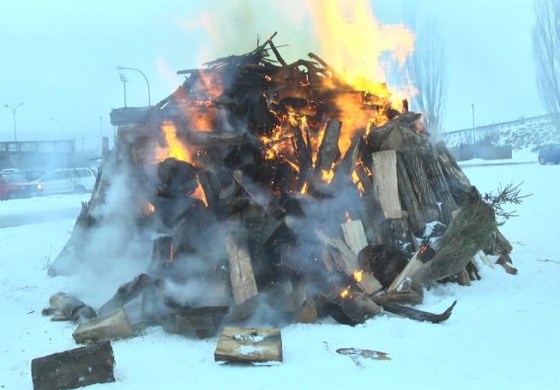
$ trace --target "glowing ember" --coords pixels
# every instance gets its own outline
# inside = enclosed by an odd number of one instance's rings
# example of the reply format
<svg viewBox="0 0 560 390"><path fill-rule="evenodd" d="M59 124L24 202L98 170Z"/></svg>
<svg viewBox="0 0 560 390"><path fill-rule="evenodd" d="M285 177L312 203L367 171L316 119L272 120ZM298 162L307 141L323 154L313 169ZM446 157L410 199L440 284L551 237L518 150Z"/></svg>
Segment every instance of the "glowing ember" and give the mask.
<svg viewBox="0 0 560 390"><path fill-rule="evenodd" d="M343 290L342 291L339 295L342 298L347 298L351 297L350 289L350 285Z"/></svg>
<svg viewBox="0 0 560 390"><path fill-rule="evenodd" d="M352 275L356 282L361 282L362 280L364 271L362 270L357 270L353 272Z"/></svg>

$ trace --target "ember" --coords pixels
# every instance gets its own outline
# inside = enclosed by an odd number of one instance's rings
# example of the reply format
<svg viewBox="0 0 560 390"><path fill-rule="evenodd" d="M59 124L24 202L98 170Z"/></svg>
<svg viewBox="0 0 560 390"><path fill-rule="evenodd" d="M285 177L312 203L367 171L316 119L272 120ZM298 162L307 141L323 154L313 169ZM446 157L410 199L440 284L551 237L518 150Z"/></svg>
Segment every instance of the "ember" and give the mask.
<svg viewBox="0 0 560 390"><path fill-rule="evenodd" d="M49 271L53 274L79 270L81 262L91 261L80 248L95 244L90 231L103 228L111 220L100 211L115 175L124 174L138 184L138 189L127 195L136 203L152 205L149 212L129 216L130 224L153 235L150 272L122 286L110 302L113 309L140 297L142 322L162 324L165 329L186 329L199 335L210 336L220 325L260 318L269 323L311 322L329 314L339 322L356 325L385 310L419 320L435 318L414 309L401 310L397 304L417 303L422 300L421 284L445 280L461 280L458 275L468 271L472 280L477 274L473 257L479 250L498 255L506 265L511 247L496 228L494 212L470 183L442 144L433 145L419 123L421 114L395 109L387 85L359 82L369 88L357 89L314 53L289 65L281 56L271 37L248 54L221 58L206 64L204 68L178 71L186 80L169 96L152 107L115 109L111 114L112 123L119 128L115 148L107 158L96 190L77 221L75 233ZM448 229L431 245L422 245L426 224L437 220ZM457 237L473 237L456 246ZM451 315L451 309L439 321ZM259 311L263 306L274 310Z"/></svg>

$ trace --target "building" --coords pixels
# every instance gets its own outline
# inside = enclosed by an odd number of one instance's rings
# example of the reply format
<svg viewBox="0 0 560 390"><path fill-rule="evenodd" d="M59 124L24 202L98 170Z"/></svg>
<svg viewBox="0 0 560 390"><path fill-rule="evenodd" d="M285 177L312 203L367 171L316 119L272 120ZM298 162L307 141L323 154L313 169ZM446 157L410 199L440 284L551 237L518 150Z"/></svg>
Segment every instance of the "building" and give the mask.
<svg viewBox="0 0 560 390"><path fill-rule="evenodd" d="M45 169L60 167L71 166L75 158L75 140L49 140L45 141L20 141L0 142L0 169L7 168L36 168L40 167Z"/></svg>

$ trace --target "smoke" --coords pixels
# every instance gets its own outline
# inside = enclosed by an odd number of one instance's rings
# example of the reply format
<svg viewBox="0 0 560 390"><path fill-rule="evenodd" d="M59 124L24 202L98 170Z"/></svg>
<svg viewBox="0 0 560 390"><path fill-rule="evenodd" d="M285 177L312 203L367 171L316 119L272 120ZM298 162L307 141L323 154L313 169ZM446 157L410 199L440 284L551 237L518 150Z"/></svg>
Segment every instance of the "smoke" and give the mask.
<svg viewBox="0 0 560 390"><path fill-rule="evenodd" d="M81 296L86 296L89 301L101 304L112 296L120 285L146 270L149 264L153 238L156 233L152 228L142 226L138 224L138 217L144 208L145 194L136 176L130 173L130 167L124 166L109 166L105 168L111 172L107 191L104 202L99 202L97 208L91 211L91 216L101 222L98 226L88 229L86 238L79 250L79 261L65 262L75 272L77 267L79 274L77 289Z"/></svg>

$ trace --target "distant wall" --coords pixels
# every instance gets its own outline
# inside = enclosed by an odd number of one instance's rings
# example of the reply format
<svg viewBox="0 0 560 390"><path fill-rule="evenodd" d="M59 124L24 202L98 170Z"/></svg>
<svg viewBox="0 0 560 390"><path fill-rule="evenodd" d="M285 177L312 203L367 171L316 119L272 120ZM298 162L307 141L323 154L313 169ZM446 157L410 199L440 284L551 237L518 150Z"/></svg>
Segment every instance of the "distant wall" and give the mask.
<svg viewBox="0 0 560 390"><path fill-rule="evenodd" d="M512 159L512 149L511 145L507 145L497 146L484 144L486 145L463 145L448 148L452 156L458 161L463 161L475 158L480 158L485 160L508 159Z"/></svg>

